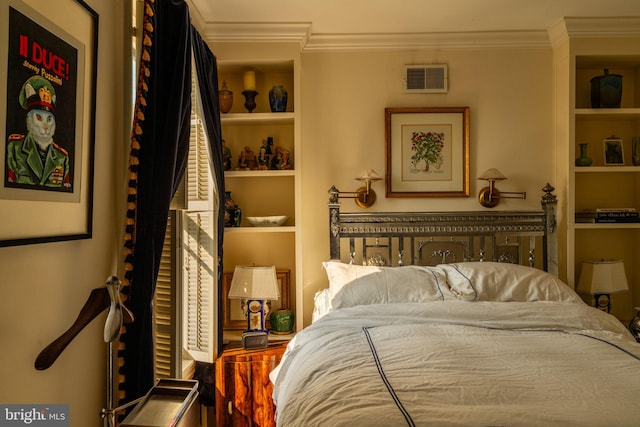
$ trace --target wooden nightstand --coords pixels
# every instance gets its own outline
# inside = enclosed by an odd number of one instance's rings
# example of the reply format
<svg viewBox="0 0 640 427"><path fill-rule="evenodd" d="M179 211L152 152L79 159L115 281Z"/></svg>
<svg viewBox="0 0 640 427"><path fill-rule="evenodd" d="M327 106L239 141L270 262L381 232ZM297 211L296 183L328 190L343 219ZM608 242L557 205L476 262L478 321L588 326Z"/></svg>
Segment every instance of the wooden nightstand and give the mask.
<svg viewBox="0 0 640 427"><path fill-rule="evenodd" d="M273 387L269 379L269 374L279 363L289 341L270 342L267 348L247 350L241 347L237 348L226 348L216 361L216 423L217 427L234 426L256 426L260 427L275 426L275 409L272 399Z"/></svg>

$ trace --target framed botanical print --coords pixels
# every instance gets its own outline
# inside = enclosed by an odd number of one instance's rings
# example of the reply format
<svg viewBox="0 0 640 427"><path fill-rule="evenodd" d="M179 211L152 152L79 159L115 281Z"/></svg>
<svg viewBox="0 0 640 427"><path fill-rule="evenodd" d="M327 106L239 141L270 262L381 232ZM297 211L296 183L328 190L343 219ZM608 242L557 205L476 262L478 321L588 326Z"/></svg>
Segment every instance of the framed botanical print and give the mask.
<svg viewBox="0 0 640 427"><path fill-rule="evenodd" d="M410 108L385 108L386 154L386 197L469 197L469 107L412 107Z"/></svg>

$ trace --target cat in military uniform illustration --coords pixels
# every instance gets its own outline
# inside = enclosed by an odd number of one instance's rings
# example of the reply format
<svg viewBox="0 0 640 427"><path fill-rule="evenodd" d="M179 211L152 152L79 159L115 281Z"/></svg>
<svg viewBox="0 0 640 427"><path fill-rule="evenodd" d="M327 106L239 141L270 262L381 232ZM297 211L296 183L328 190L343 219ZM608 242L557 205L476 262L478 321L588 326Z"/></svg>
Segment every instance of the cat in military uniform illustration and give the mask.
<svg viewBox="0 0 640 427"><path fill-rule="evenodd" d="M67 151L55 143L53 138L56 130L55 108L56 100L55 90L49 81L41 76L35 75L28 79L23 85L19 95L19 104L27 111L26 120L27 135L13 134L8 137L6 161L7 167L6 182L13 183L64 189L70 189L71 185L69 173L69 155Z"/></svg>

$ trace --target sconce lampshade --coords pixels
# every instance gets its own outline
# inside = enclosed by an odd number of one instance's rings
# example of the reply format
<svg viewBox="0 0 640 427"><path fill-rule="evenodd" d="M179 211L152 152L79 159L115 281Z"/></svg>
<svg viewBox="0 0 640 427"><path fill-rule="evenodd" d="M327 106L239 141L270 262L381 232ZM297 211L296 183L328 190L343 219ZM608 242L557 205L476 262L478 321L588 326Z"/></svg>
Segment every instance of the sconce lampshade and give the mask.
<svg viewBox="0 0 640 427"><path fill-rule="evenodd" d="M231 299L275 300L279 299L279 291L275 266L268 267L246 266L236 266L228 296Z"/></svg>
<svg viewBox="0 0 640 427"><path fill-rule="evenodd" d="M625 273L624 264L622 260L600 260L598 261L585 261L582 265L581 273L578 285L577 290L591 294L609 294L628 290L628 285Z"/></svg>
<svg viewBox="0 0 640 427"><path fill-rule="evenodd" d="M359 177L355 178L356 180L367 183L367 181L371 182L375 182L384 179L378 175L375 170L371 169L362 172Z"/></svg>
<svg viewBox="0 0 640 427"><path fill-rule="evenodd" d="M491 168L487 170L479 177L478 176L478 180L497 181L503 180L507 178L497 169L495 168Z"/></svg>

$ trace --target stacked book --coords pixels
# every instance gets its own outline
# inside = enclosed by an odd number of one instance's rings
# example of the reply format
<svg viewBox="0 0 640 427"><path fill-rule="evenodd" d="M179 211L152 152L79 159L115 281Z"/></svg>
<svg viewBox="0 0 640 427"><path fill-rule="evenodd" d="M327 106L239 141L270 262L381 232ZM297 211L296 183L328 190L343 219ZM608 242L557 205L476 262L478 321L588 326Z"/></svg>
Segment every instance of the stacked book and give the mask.
<svg viewBox="0 0 640 427"><path fill-rule="evenodd" d="M599 208L597 209L590 209L576 212L575 219L577 223L640 223L640 216L638 212L635 208Z"/></svg>

